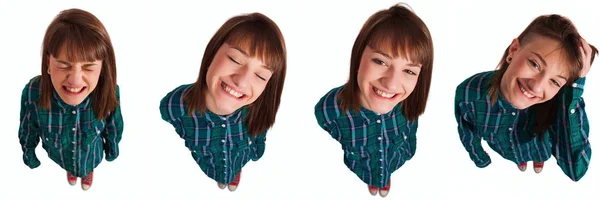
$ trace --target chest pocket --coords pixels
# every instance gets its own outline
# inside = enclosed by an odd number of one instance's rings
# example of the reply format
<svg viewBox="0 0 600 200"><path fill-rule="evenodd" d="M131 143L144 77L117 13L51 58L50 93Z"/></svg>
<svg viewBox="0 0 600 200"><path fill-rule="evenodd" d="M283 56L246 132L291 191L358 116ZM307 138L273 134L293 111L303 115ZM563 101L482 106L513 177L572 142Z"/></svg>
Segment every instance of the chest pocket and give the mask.
<svg viewBox="0 0 600 200"><path fill-rule="evenodd" d="M214 134L211 134L214 123L201 119L197 117L195 118L186 114L179 119L179 126L176 127L176 131L180 136L181 138L185 140L185 145L192 150L202 148L205 150L210 150L210 148L206 148L210 145L211 141L215 143L220 142L221 138L212 138Z"/></svg>

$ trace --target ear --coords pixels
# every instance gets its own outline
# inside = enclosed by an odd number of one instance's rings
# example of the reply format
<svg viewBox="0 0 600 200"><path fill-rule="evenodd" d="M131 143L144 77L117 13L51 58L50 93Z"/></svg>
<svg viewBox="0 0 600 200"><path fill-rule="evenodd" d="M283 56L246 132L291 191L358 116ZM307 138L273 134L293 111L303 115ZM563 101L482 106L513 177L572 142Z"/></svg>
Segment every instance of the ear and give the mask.
<svg viewBox="0 0 600 200"><path fill-rule="evenodd" d="M520 42L518 38L514 38L512 42L510 46L509 45L508 55L506 59L508 59L505 61L510 62L512 58L513 60L514 58L515 53L519 51L520 47Z"/></svg>
<svg viewBox="0 0 600 200"><path fill-rule="evenodd" d="M47 73L50 74L51 73L50 68L51 68L50 65L51 56L49 54L47 57L46 63L47 62L46 64L47 68Z"/></svg>

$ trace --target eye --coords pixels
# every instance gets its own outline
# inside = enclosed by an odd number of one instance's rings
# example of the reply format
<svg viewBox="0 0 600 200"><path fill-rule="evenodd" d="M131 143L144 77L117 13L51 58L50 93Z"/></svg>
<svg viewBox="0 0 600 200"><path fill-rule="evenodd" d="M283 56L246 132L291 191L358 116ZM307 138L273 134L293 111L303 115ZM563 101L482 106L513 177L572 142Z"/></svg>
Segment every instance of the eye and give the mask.
<svg viewBox="0 0 600 200"><path fill-rule="evenodd" d="M255 73L257 77L264 81L267 80L261 76L260 75Z"/></svg>
<svg viewBox="0 0 600 200"><path fill-rule="evenodd" d="M414 71L407 69L406 69L403 71L410 75L416 76L417 75Z"/></svg>
<svg viewBox="0 0 600 200"><path fill-rule="evenodd" d="M388 64L383 61L379 59L375 58L373 58L372 61L373 62L376 64L384 66L388 66L386 65Z"/></svg>
<svg viewBox="0 0 600 200"><path fill-rule="evenodd" d="M553 79L551 80L554 85L558 87L561 87L560 83Z"/></svg>
<svg viewBox="0 0 600 200"><path fill-rule="evenodd" d="M241 65L240 62L236 61L235 59L228 55L229 56L227 56L229 60L239 65Z"/></svg>
<svg viewBox="0 0 600 200"><path fill-rule="evenodd" d="M540 66L539 65L536 61L530 59L528 60L531 66L539 71L540 70Z"/></svg>

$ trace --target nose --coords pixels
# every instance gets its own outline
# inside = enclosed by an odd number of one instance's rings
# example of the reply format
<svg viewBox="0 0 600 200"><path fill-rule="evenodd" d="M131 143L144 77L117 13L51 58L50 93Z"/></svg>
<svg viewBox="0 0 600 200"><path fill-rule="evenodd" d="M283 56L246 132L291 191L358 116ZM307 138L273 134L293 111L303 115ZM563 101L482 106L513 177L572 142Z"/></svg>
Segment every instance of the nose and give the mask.
<svg viewBox="0 0 600 200"><path fill-rule="evenodd" d="M252 73L248 68L249 67L241 67L232 77L232 79L235 85L239 88L245 88L249 86L249 83Z"/></svg>
<svg viewBox="0 0 600 200"><path fill-rule="evenodd" d="M527 85L532 92L534 92L534 95L538 96L542 96L541 95L544 90L544 84L546 78L545 78L541 76L537 76L527 81Z"/></svg>
<svg viewBox="0 0 600 200"><path fill-rule="evenodd" d="M71 71L70 69L68 76L67 74L67 78L68 84L72 85L77 86L83 85L83 71L80 69L75 68L77 67L73 67Z"/></svg>
<svg viewBox="0 0 600 200"><path fill-rule="evenodd" d="M403 91L402 83L401 70L395 69L392 66L390 69L386 71L384 77L383 77L381 82L384 87L391 92L400 93L404 92Z"/></svg>

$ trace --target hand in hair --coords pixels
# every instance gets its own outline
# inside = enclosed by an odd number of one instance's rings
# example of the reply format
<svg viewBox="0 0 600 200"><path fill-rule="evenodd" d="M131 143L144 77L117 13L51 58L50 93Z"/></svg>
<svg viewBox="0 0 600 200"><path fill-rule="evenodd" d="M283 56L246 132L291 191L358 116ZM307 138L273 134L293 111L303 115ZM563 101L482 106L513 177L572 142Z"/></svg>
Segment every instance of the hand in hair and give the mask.
<svg viewBox="0 0 600 200"><path fill-rule="evenodd" d="M590 69L594 59L595 55L598 54L598 50L594 48L589 44L588 45L587 41L582 38L580 40L581 44L580 45L580 49L582 57L583 64L582 68L580 72L580 77L582 78L586 76Z"/></svg>

